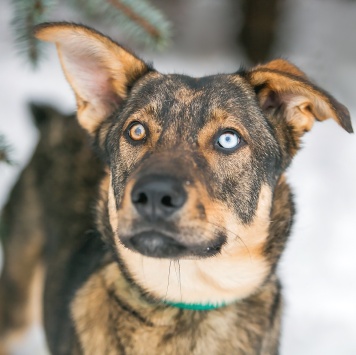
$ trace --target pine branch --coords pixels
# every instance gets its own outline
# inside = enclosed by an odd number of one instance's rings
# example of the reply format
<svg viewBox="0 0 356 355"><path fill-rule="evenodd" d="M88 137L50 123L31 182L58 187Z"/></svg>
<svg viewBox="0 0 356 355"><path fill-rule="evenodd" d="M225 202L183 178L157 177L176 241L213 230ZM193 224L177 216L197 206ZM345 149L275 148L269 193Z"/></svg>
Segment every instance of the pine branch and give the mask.
<svg viewBox="0 0 356 355"><path fill-rule="evenodd" d="M8 164L12 164L13 163L10 157L11 148L7 143L4 136L2 135L0 135L0 163L2 163L4 162Z"/></svg>
<svg viewBox="0 0 356 355"><path fill-rule="evenodd" d="M118 0L106 0L110 3L122 13L122 14L135 23L140 27L141 27L153 38L158 40L161 37L158 28L154 27L150 22L141 15L141 16L137 13L129 6L122 1Z"/></svg>
<svg viewBox="0 0 356 355"><path fill-rule="evenodd" d="M42 43L34 38L32 35L32 30L34 26L46 20L47 19L47 15L56 2L56 0L13 0L14 12L14 16L12 23L16 36L16 38L20 52L25 52L33 65L36 65L40 54L41 53Z"/></svg>
<svg viewBox="0 0 356 355"><path fill-rule="evenodd" d="M72 5L76 10L93 19L117 26L135 40L151 47L160 49L168 45L171 35L171 26L163 14L146 0L64 0L68 5ZM49 15L57 3L57 0L12 0L15 14L13 21L13 27L16 33L17 41L22 52L25 52L33 65L36 65L41 54L42 44L32 36L32 30L35 25L49 20Z"/></svg>
<svg viewBox="0 0 356 355"><path fill-rule="evenodd" d="M147 0L76 0L80 6L85 12L88 17L97 19L99 18L104 22L120 27L121 30L137 41L151 47L163 48L169 44L171 35L171 25L166 19L162 12L155 8Z"/></svg>

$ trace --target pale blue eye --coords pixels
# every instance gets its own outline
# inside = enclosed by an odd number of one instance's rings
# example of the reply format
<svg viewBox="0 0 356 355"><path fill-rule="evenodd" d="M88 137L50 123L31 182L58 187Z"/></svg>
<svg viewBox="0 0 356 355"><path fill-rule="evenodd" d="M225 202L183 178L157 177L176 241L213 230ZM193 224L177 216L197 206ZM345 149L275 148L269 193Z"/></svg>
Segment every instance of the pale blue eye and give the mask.
<svg viewBox="0 0 356 355"><path fill-rule="evenodd" d="M225 132L219 136L218 141L218 145L223 148L226 149L232 149L236 148L239 144L241 140L237 133L230 131L226 132Z"/></svg>

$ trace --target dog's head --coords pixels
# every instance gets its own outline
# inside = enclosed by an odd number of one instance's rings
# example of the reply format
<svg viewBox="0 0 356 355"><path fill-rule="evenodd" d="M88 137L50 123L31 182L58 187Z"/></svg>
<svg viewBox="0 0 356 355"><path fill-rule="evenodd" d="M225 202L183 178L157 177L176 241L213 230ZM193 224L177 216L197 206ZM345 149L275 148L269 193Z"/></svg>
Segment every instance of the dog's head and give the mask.
<svg viewBox="0 0 356 355"><path fill-rule="evenodd" d="M108 213L116 251L131 278L152 295L174 301L195 302L227 302L247 296L256 290L271 273L283 248L292 218L290 197L282 175L297 150L302 133L310 130L315 120L322 121L331 117L348 132L352 132L349 114L346 108L328 94L309 82L304 73L287 61L279 59L252 69L231 74L194 78L182 75L163 75L108 38L85 27L68 24L50 24L37 27L36 34L39 39L56 42L65 74L75 93L78 105L78 120L94 139L109 167L108 184L106 188ZM175 273L171 267L172 263L180 269Z"/></svg>

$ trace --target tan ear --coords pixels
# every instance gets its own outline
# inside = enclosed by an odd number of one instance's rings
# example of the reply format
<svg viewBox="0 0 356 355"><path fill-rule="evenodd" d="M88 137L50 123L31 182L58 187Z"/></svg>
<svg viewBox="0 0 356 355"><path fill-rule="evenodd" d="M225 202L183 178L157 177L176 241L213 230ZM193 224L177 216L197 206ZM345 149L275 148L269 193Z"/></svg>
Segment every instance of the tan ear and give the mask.
<svg viewBox="0 0 356 355"><path fill-rule="evenodd" d="M311 129L315 120L321 121L332 118L349 133L353 132L349 113L348 109L326 92L314 85L307 79L306 75L295 66L286 60L278 59L270 62L264 65L259 65L246 73L246 78L254 88L260 102L262 109L269 112L282 107L285 109L285 118L289 125L293 126L295 133L300 136L305 132Z"/></svg>
<svg viewBox="0 0 356 355"><path fill-rule="evenodd" d="M75 93L78 107L78 121L90 134L94 134L96 130L105 119L117 109L121 101L126 98L130 86L139 78L151 69L142 61L107 37L87 27L66 23L47 23L35 27L34 34L38 39L56 43L60 61L66 77Z"/></svg>

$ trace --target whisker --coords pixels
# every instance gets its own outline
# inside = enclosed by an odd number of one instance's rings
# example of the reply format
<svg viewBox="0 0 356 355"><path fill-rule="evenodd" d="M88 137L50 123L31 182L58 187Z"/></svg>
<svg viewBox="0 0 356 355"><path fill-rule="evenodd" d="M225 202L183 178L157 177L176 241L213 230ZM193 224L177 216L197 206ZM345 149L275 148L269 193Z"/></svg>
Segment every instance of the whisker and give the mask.
<svg viewBox="0 0 356 355"><path fill-rule="evenodd" d="M141 256L141 266L143 275L145 279L146 279L144 267L144 258L142 254Z"/></svg>
<svg viewBox="0 0 356 355"><path fill-rule="evenodd" d="M166 301L167 300L167 296L170 282L170 280L171 266L172 260L170 260L168 273L168 277L166 291L164 300Z"/></svg>
<svg viewBox="0 0 356 355"><path fill-rule="evenodd" d="M182 294L181 279L181 271L180 262L181 261L177 260L178 264L179 280L180 297L181 303L182 301Z"/></svg>
<svg viewBox="0 0 356 355"><path fill-rule="evenodd" d="M182 302L182 295L181 282L180 269L180 265L179 260L174 260L174 264L175 274L176 274L177 280L179 284L180 294L180 298ZM178 274L177 271L176 264L178 264Z"/></svg>

